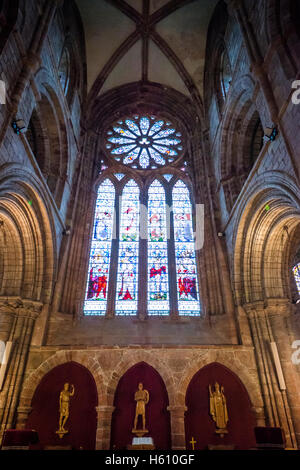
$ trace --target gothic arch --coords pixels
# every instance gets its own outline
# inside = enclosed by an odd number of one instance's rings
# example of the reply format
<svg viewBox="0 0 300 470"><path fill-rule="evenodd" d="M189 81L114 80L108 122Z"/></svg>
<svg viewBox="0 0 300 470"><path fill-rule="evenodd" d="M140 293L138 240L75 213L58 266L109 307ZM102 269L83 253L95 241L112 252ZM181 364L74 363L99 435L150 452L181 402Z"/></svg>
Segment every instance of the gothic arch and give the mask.
<svg viewBox="0 0 300 470"><path fill-rule="evenodd" d="M185 398L188 387L193 377L204 367L214 363L224 366L237 376L248 393L253 406L258 408L263 407L263 402L258 383L248 371L244 364L232 354L223 354L221 358L217 350L210 350L207 354L202 354L199 358L195 358L193 365L187 368L181 378L177 388L176 404L183 406L185 406ZM249 364L249 357L247 352L248 359L244 358Z"/></svg>
<svg viewBox="0 0 300 470"><path fill-rule="evenodd" d="M144 361L133 364L124 374L123 374L118 383L114 396L114 404L115 408L112 416L111 435L111 448L122 449L129 444L132 438L132 426L135 413L135 403L133 399L139 383L142 383L145 389L149 391L150 397L149 403L145 409L146 425L149 430L150 434L153 438L157 449L166 449L170 448L171 442L171 431L170 414L168 409L169 403L169 399L168 394L164 380L157 370Z"/></svg>
<svg viewBox="0 0 300 470"><path fill-rule="evenodd" d="M138 350L133 355L129 353L125 354L123 358L115 368L114 372L107 385L107 404L111 406L113 405L114 397L120 379L129 369L138 364L143 362L155 369L164 381L168 395L170 405L176 404L176 386L171 371L165 363L155 355L151 355L151 351L142 350Z"/></svg>
<svg viewBox="0 0 300 470"><path fill-rule="evenodd" d="M259 178L248 194L248 202L239 207L237 221L234 228L233 243L234 250L233 269L233 277L236 300L240 304L271 298L284 298L289 296L288 254L290 246L290 238L300 221L300 198L299 190L291 179L285 174L271 172L265 174L263 179Z"/></svg>
<svg viewBox="0 0 300 470"><path fill-rule="evenodd" d="M46 181L58 207L60 206L63 195L66 180L70 173L68 134L65 115L59 94L56 90L56 85L45 69L41 69L35 76L40 96L33 113L37 126L36 133L40 133L36 146L37 154L35 157L43 175Z"/></svg>
<svg viewBox="0 0 300 470"><path fill-rule="evenodd" d="M85 355L78 351L69 351L63 350L57 352L45 361L26 378L20 397L20 408L25 407L30 407L33 396L37 387L45 375L57 366L73 361L85 367L91 374L96 384L98 396L98 403L104 406L105 402L106 392L104 384L105 382L104 375L100 365L97 359L89 355Z"/></svg>
<svg viewBox="0 0 300 470"><path fill-rule="evenodd" d="M231 107L226 109L224 120L221 131L221 137L219 146L220 152L219 171L220 184L223 189L227 210L230 213L243 186L263 146L263 130L259 112L253 100L254 85L248 76L244 76L234 87L230 92ZM258 127L260 130L261 141L258 149L253 150L253 144L256 138L256 134Z"/></svg>
<svg viewBox="0 0 300 470"><path fill-rule="evenodd" d="M211 385L213 391L216 380L222 388L224 386L229 422L227 423L229 435L224 435L222 440L224 445L228 445L233 441L237 449L244 449L251 448L255 445L254 428L257 423L255 420L255 409L249 395L249 392L237 374L233 372L231 368L225 366L219 362L213 362L206 365L196 372L189 383L186 394L185 399L187 410L185 414L185 422L186 444L189 449L189 443L193 435L197 435L197 449L205 449L211 444L219 445L220 441L219 437L215 433L215 426L210 414L209 390ZM241 421L241 413L243 413L243 418Z"/></svg>
<svg viewBox="0 0 300 470"><path fill-rule="evenodd" d="M52 225L46 212L45 204L38 188L38 183L33 176L18 164L3 166L1 178L0 205L1 219L3 223L1 227L2 236L1 237L2 247L5 247L4 254L1 260L1 266L3 274L1 291L1 295L12 296L18 296L47 303L50 299L52 290L52 283L55 267L53 232Z"/></svg>

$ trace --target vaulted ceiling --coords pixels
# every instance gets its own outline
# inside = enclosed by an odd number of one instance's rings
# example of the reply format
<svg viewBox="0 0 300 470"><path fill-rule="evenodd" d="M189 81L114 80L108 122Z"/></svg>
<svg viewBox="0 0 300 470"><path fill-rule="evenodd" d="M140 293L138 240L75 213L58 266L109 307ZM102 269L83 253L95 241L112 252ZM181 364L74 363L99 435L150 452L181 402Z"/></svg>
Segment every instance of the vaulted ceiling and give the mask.
<svg viewBox="0 0 300 470"><path fill-rule="evenodd" d="M76 0L83 20L86 40L88 90L90 100L96 99L108 91L119 86L134 82L154 82L174 89L186 96L197 95L201 101L203 94L203 80L206 42L208 26L218 0Z"/></svg>

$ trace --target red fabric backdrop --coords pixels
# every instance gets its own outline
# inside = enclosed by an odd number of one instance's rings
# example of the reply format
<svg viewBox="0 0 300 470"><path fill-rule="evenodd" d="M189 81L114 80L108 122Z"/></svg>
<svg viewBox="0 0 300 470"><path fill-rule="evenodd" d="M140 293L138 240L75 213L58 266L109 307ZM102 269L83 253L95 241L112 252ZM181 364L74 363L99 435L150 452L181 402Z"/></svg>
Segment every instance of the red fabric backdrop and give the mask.
<svg viewBox="0 0 300 470"><path fill-rule="evenodd" d="M142 382L145 389L149 391L150 399L146 407L146 427L150 432L144 436L153 438L156 449L167 449L171 449L170 421L169 411L167 411L168 401L167 391L162 379L155 369L142 361L128 370L120 380L115 394L114 405L116 408L113 414L112 420L111 443L111 448L120 449L126 449L126 446L132 443L133 435L131 431L133 427L135 414L136 403L134 400L134 395L138 388L139 382ZM142 428L141 417L139 417L138 428Z"/></svg>
<svg viewBox="0 0 300 470"><path fill-rule="evenodd" d="M192 449L190 442L193 437L197 442L194 449L207 449L207 445L235 445L235 449L248 449L256 445L254 430L256 423L251 408L252 406L247 391L237 376L224 366L217 363L212 363L205 367L195 374L190 383L186 395L186 404L188 408L185 417L186 449ZM215 433L215 424L209 413L209 384L213 385L213 390L216 381L224 387L229 419L227 430L230 432L222 438Z"/></svg>
<svg viewBox="0 0 300 470"><path fill-rule="evenodd" d="M97 390L93 377L87 369L79 364L74 362L69 362L56 367L43 377L34 394L32 401L32 411L29 416L27 423L27 428L37 430L39 435L40 444L32 448L41 448L48 445L55 446L71 446L75 449L91 450L95 449L97 418L97 413L95 409L98 403ZM70 431L61 440L55 432L58 428L59 420L59 396L63 387L66 382L73 384L75 388L75 392L74 396L70 398L70 413L65 428Z"/></svg>

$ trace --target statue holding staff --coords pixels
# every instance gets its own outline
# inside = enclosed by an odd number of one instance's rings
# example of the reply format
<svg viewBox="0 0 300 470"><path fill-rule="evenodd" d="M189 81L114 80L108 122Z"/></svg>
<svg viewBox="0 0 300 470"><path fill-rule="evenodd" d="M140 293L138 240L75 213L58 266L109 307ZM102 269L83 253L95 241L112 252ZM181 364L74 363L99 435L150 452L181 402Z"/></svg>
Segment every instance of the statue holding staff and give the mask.
<svg viewBox="0 0 300 470"><path fill-rule="evenodd" d="M213 419L216 424L216 428L217 428L215 432L222 437L228 433L227 426L228 421L229 421L228 417L228 413L225 394L224 393L224 387L219 385L216 381L214 391L212 391L212 387L213 386L209 385L210 409L210 413Z"/></svg>

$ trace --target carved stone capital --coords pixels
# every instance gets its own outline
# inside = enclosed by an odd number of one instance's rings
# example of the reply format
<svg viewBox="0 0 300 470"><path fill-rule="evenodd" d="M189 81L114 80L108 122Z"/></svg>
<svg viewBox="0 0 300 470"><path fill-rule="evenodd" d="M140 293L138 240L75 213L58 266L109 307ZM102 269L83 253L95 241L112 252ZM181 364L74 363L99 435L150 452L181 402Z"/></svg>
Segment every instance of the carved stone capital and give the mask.
<svg viewBox="0 0 300 470"><path fill-rule="evenodd" d="M276 298L272 299L267 299L266 304L266 310L268 315L277 316L283 316L281 317L289 316L293 311L293 306L290 301L289 299L283 298Z"/></svg>
<svg viewBox="0 0 300 470"><path fill-rule="evenodd" d="M115 406L105 405L101 405L103 406L99 406L95 407L96 411L99 415L104 414L112 414L114 412L115 408Z"/></svg>
<svg viewBox="0 0 300 470"><path fill-rule="evenodd" d="M244 309L246 313L250 318L255 314L259 314L264 312L264 308L265 306L263 301L258 301L254 302L245 304L242 306Z"/></svg>
<svg viewBox="0 0 300 470"><path fill-rule="evenodd" d="M43 305L41 302L27 300L23 300L18 297L0 297L0 311L7 314L11 314L16 316L25 317L36 319L39 315L42 309Z"/></svg>
<svg viewBox="0 0 300 470"><path fill-rule="evenodd" d="M19 406L17 409L18 414L23 414L27 415L32 411L32 407L30 406Z"/></svg>
<svg viewBox="0 0 300 470"><path fill-rule="evenodd" d="M176 415L184 415L188 408L184 405L171 405L167 407L167 410L170 411L171 414Z"/></svg>

